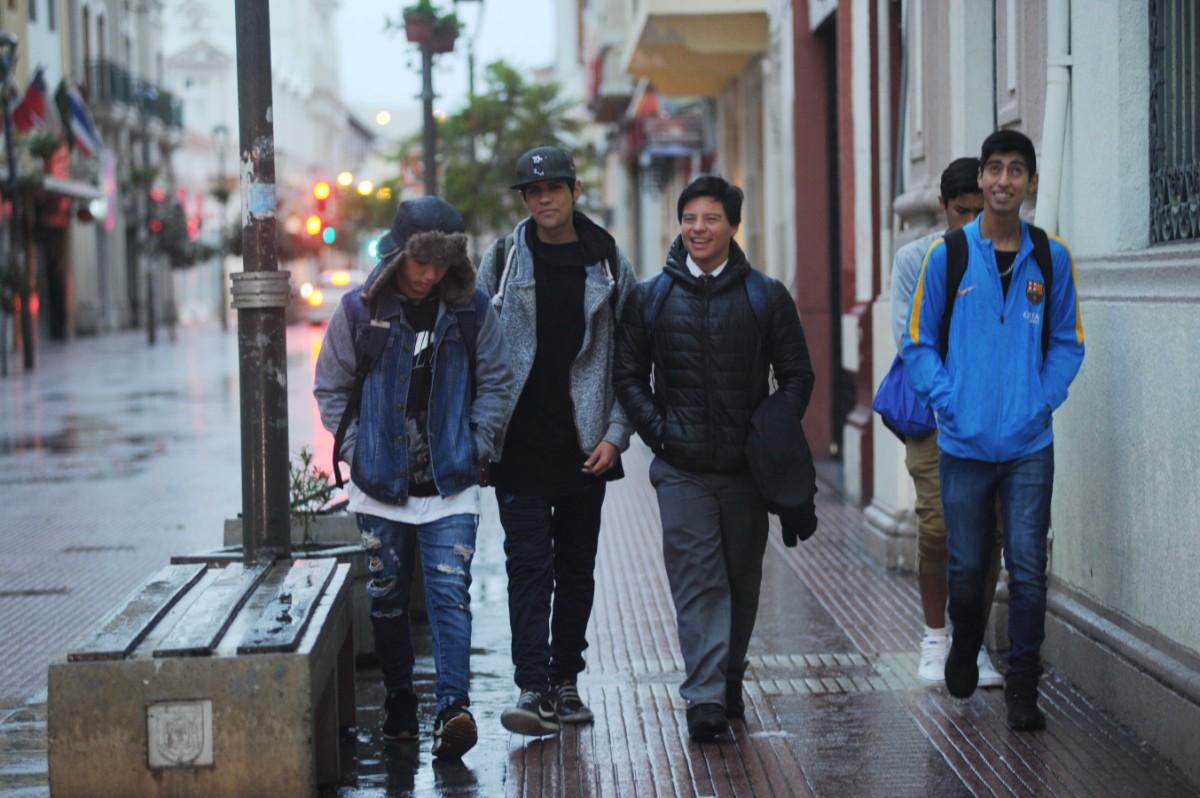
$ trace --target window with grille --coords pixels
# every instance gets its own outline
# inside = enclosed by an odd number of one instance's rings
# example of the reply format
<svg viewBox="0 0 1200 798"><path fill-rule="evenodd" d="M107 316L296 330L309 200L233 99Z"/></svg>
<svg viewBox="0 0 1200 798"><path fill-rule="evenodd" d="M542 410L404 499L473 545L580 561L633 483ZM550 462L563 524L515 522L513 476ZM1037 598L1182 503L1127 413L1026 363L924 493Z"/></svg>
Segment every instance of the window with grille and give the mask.
<svg viewBox="0 0 1200 798"><path fill-rule="evenodd" d="M1150 139L1151 243L1165 243L1200 239L1200 62L1198 4L1193 0L1152 0L1149 4L1151 51Z"/></svg>

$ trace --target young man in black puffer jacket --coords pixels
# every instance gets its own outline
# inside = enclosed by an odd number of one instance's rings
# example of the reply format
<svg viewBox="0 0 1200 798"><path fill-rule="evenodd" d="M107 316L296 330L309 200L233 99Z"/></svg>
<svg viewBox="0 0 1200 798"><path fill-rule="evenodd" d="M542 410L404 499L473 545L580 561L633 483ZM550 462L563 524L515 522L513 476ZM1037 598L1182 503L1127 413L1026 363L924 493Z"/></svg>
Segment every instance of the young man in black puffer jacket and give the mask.
<svg viewBox="0 0 1200 798"><path fill-rule="evenodd" d="M796 305L781 282L758 275L749 275L764 289L762 321L751 302L747 275L753 268L733 238L741 222L742 191L718 176L704 176L693 181L682 193L676 205L683 232L671 246L663 274L642 284L622 315L613 377L618 397L640 436L656 454L649 473L657 492L663 529L664 558L676 610L679 639L687 673L679 692L686 702L689 736L698 741L712 740L727 730L727 719L744 715L742 688L748 645L756 618L768 527L768 511L750 472L745 452L753 410L768 394L771 368L779 387L802 418L812 392L814 376ZM657 280L671 280L666 297L655 303ZM658 306L648 319L645 309L648 302Z"/></svg>

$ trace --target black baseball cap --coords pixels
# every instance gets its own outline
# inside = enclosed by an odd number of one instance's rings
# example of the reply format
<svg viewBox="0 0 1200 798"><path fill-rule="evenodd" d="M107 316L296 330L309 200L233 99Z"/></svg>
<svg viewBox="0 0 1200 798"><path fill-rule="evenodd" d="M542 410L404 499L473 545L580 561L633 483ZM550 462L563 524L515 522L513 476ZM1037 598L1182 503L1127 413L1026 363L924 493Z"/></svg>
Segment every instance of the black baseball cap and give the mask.
<svg viewBox="0 0 1200 798"><path fill-rule="evenodd" d="M509 187L518 190L535 183L551 180L566 180L573 184L576 180L576 172L572 157L563 149L550 146L541 146L528 151L518 159L516 169L517 182Z"/></svg>

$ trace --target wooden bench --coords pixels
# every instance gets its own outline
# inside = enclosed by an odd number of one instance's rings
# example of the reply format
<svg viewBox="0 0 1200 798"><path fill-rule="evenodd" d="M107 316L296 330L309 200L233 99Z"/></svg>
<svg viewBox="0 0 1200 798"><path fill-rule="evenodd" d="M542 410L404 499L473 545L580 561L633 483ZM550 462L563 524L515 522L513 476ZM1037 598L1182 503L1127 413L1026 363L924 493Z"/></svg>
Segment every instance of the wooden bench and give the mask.
<svg viewBox="0 0 1200 798"><path fill-rule="evenodd" d="M343 750L343 732L354 725L354 674L349 567L332 559L313 559L264 565L231 564L219 569L200 563L169 564L136 589L60 660L50 664L48 718L50 787L54 796L114 796L317 795L318 785L336 782L349 750Z"/></svg>

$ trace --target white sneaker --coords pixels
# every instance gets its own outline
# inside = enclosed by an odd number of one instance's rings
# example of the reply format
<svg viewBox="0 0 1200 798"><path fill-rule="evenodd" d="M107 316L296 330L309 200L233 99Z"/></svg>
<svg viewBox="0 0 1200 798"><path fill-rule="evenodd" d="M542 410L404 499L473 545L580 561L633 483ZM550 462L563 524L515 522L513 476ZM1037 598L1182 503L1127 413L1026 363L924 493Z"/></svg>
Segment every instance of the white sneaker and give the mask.
<svg viewBox="0 0 1200 798"><path fill-rule="evenodd" d="M978 672L978 686L982 688L987 688L1002 687L1004 682L1002 675L995 668L992 663L985 646L980 649L977 660Z"/></svg>
<svg viewBox="0 0 1200 798"><path fill-rule="evenodd" d="M949 636L925 636L921 642L921 656L917 676L920 683L929 687L935 687L944 684L945 663L948 655L951 642Z"/></svg>

